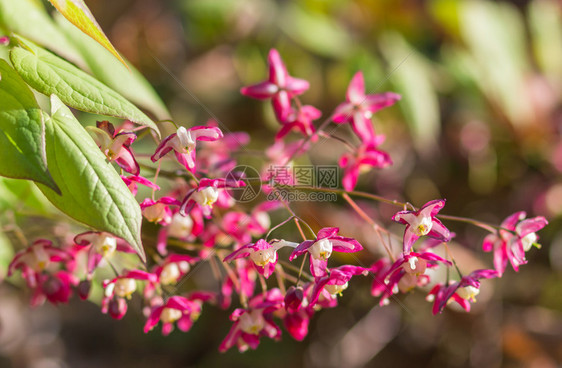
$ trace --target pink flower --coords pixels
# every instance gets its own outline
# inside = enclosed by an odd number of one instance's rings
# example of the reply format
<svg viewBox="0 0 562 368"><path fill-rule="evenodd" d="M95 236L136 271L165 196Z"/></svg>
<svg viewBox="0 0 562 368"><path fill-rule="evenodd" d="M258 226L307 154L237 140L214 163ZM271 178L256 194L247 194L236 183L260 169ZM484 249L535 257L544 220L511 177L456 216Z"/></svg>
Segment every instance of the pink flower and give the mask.
<svg viewBox="0 0 562 368"><path fill-rule="evenodd" d="M429 276L425 275L426 269L436 267L440 262L451 266L450 262L430 252L425 252L419 253L411 252L403 255L388 268L382 278L376 278L372 288L372 294L376 296L381 294L380 305L385 305L389 302L388 298L399 291L405 293L417 286L423 286L429 283ZM377 271L383 270L383 264L376 264L370 270L377 275Z"/></svg>
<svg viewBox="0 0 562 368"><path fill-rule="evenodd" d="M148 187L154 190L160 190L160 187L147 179L141 176L136 175L132 175L128 177L121 175L121 177L124 182L127 186L133 195L137 195L138 188L137 184L140 184Z"/></svg>
<svg viewBox="0 0 562 368"><path fill-rule="evenodd" d="M321 111L310 105L306 105L296 109L291 108L289 113L284 121L281 121L282 127L275 137L276 141L282 138L292 131L299 131L305 138L310 136L316 131L311 121L318 119L322 115Z"/></svg>
<svg viewBox="0 0 562 368"><path fill-rule="evenodd" d="M435 200L428 202L417 211L400 211L393 216L392 220L406 225L403 242L403 253L409 253L415 241L422 236L426 236L444 241L449 241L451 237L450 231L435 217L439 211L445 206L445 200Z"/></svg>
<svg viewBox="0 0 562 368"><path fill-rule="evenodd" d="M333 251L350 253L362 250L363 248L355 239L338 236L339 228L331 227L320 229L315 240L307 240L299 244L291 254L289 260L291 261L298 256L307 252L310 254L311 273L316 277L320 277L325 275L327 263L327 260L331 255Z"/></svg>
<svg viewBox="0 0 562 368"><path fill-rule="evenodd" d="M490 234L484 238L482 247L485 252L494 251L494 267L501 278L509 260L514 270L518 271L520 265L527 263L525 256L525 252L531 249L532 245L540 247L536 233L548 224L547 220L541 216L529 219L525 219L526 213L522 211L513 214L508 217L502 222L501 227L508 230L501 229L495 234Z"/></svg>
<svg viewBox="0 0 562 368"><path fill-rule="evenodd" d="M330 272L321 277L316 278L309 305L314 306L317 302L322 291L326 291L333 297L340 294L348 287L348 283L353 276L361 274L367 276L369 269L357 266L347 265L338 267L330 269Z"/></svg>
<svg viewBox="0 0 562 368"><path fill-rule="evenodd" d="M236 345L241 353L249 348L256 349L259 344L260 337L265 336L274 339L279 340L281 335L281 331L278 326L273 323L272 313L283 307L283 296L278 289L269 289L265 296L261 295L257 296L250 300L248 309L237 309L231 314L230 318L234 323L229 332L219 347L219 351L224 352Z"/></svg>
<svg viewBox="0 0 562 368"><path fill-rule="evenodd" d="M51 268L51 265L62 262L67 262L72 260L73 256L69 253L63 250L53 246L52 241L45 239L37 239L32 245L25 249L18 252L8 266L8 276L11 276L16 269L20 269L22 273L22 277L26 280L27 285L31 288L37 287L39 274Z"/></svg>
<svg viewBox="0 0 562 368"><path fill-rule="evenodd" d="M183 165L188 170L195 173L195 161L196 141L214 141L223 137L221 130L216 127L197 126L187 129L183 126L178 128L177 132L164 139L158 146L153 156L151 156L151 161L156 162L169 152L173 150L179 163Z"/></svg>
<svg viewBox="0 0 562 368"><path fill-rule="evenodd" d="M332 118L334 122L339 124L350 122L354 131L364 144L369 145L375 145L376 137L371 120L372 114L388 106L392 105L401 98L398 94L388 92L380 94L365 95L365 88L363 75L360 70L355 75L351 81L347 90L346 101L337 107Z"/></svg>
<svg viewBox="0 0 562 368"><path fill-rule="evenodd" d="M137 289L137 285L136 280L147 281L151 283L155 283L158 281L158 277L154 274L139 270L131 270L111 280L105 280L102 285L105 289L101 304L102 308L102 313L109 313L112 318L117 319L121 319L126 314L127 306L125 299L130 299L132 295Z"/></svg>
<svg viewBox="0 0 562 368"><path fill-rule="evenodd" d="M229 188L238 188L246 185L243 181L222 179L210 179L204 178L199 183L197 187L189 191L183 201L180 207L180 214L183 215L190 212L191 208L197 204L201 209L205 218L210 218L213 206L219 199L219 195L221 190Z"/></svg>
<svg viewBox="0 0 562 368"><path fill-rule="evenodd" d="M309 84L306 80L294 78L289 75L285 66L277 50L271 49L268 56L269 70L269 76L267 80L247 87L243 87L240 91L243 95L258 99L272 99L273 107L277 117L281 121L285 121L291 110L291 98L301 94L309 88Z"/></svg>
<svg viewBox="0 0 562 368"><path fill-rule="evenodd" d="M161 264L154 267L152 271L158 278L158 282L163 285L167 285L177 283L183 276L189 272L191 265L199 260L199 258L181 254L171 254L164 259L164 260Z"/></svg>
<svg viewBox="0 0 562 368"><path fill-rule="evenodd" d="M452 282L449 286L445 286L442 284L438 284L428 293L427 300L434 302L432 312L434 314L441 313L446 305L452 300L456 302L464 309L468 312L470 311L470 305L469 300L476 301L475 296L479 293L480 283L478 280L484 278L488 279L491 278L498 277L498 273L493 270L482 269L474 271L467 276L462 277L460 281L456 282Z"/></svg>
<svg viewBox="0 0 562 368"><path fill-rule="evenodd" d="M38 287L34 289L31 304L33 306L37 306L43 303L45 297L51 304L67 303L72 293L72 287L78 285L78 278L68 271L60 270L55 273L51 274L42 273L38 275Z"/></svg>
<svg viewBox="0 0 562 368"><path fill-rule="evenodd" d="M178 206L182 203L174 198L170 197L163 197L155 201L147 197L140 205L143 215L148 221L156 223L163 225L169 225L172 220L172 211L170 206Z"/></svg>
<svg viewBox="0 0 562 368"><path fill-rule="evenodd" d="M157 248L158 252L163 255L167 255L167 242L169 237L171 237L185 241L189 240L202 233L204 226L203 214L199 208L193 208L188 215L181 215L178 210L180 209L170 212L173 213L170 223L162 227L158 233Z"/></svg>
<svg viewBox="0 0 562 368"><path fill-rule="evenodd" d="M392 165L392 161L388 153L378 149L373 145L363 145L354 153L347 153L342 156L339 161L339 166L344 169L344 173L342 181L343 186L346 191L350 191L354 189L357 183L360 174L370 168L383 168ZM377 136L377 141L381 142L385 140L383 135Z"/></svg>
<svg viewBox="0 0 562 368"><path fill-rule="evenodd" d="M138 175L141 172L139 166L129 146L135 141L136 135L131 132L117 132L112 124L107 121L96 122L97 127L87 127L87 130L94 135L94 139L109 161L114 161L124 170L134 175Z"/></svg>
<svg viewBox="0 0 562 368"><path fill-rule="evenodd" d="M111 256L116 251L131 253L136 253L136 251L130 247L128 243L123 240L105 232L89 231L75 236L74 241L75 244L81 247L89 247L88 251L87 268L88 275L91 275L102 259Z"/></svg>
<svg viewBox="0 0 562 368"><path fill-rule="evenodd" d="M162 323L162 333L165 337L172 332L175 322L181 331L185 332L189 331L195 320L197 320L201 312L202 306L202 300L194 298L188 298L180 296L172 296L162 305L153 308L144 327L144 332L147 333L151 330L161 321Z"/></svg>
<svg viewBox="0 0 562 368"><path fill-rule="evenodd" d="M289 334L297 341L302 341L308 334L308 329L310 321L314 313L313 308L302 308L297 311L289 313L287 313L283 319L284 326Z"/></svg>
<svg viewBox="0 0 562 368"><path fill-rule="evenodd" d="M223 261L226 262L236 259L249 257L254 264L258 272L268 278L274 271L278 260L277 251L280 247L289 246L296 247L297 243L288 242L283 240L277 241L271 244L261 238L255 243L248 244L239 248L226 257Z"/></svg>

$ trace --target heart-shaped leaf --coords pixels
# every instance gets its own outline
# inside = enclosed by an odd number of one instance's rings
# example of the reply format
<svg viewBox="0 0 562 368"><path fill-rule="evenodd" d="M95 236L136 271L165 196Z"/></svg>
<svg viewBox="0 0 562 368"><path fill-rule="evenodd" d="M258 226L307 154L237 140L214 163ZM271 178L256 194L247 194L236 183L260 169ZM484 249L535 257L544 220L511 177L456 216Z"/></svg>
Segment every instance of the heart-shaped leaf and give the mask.
<svg viewBox="0 0 562 368"><path fill-rule="evenodd" d="M134 122L151 128L159 134L158 128L152 120L120 94L68 62L22 38L17 37L23 47L15 47L10 52L10 58L16 70L29 85L41 93L48 95L55 94L67 105L82 111L128 119Z"/></svg>
<svg viewBox="0 0 562 368"><path fill-rule="evenodd" d="M32 92L14 69L4 60L0 58L0 175L13 178L33 180L45 184L55 191L60 191L48 171L46 162L44 128L41 112L36 102Z"/></svg>
<svg viewBox="0 0 562 368"><path fill-rule="evenodd" d="M71 112L56 95L51 95L51 117L45 114L47 159L49 164L49 169L54 179L59 185L62 195L57 194L45 186L38 184L39 188L52 203L63 212L73 218L97 230L109 232L127 241L137 252L144 262L145 256L140 237L140 232L142 219L140 207L131 193L111 164L107 162L105 157L87 132L76 119Z"/></svg>
<svg viewBox="0 0 562 368"><path fill-rule="evenodd" d="M49 0L63 16L81 30L99 43L110 52L125 65L126 65L124 61L106 36L86 5L82 0Z"/></svg>

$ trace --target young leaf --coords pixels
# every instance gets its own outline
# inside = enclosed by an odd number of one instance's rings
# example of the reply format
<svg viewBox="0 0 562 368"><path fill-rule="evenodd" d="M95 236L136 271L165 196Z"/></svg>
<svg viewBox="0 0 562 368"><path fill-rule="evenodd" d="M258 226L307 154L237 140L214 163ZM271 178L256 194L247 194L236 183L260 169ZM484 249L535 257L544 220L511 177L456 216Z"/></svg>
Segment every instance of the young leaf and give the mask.
<svg viewBox="0 0 562 368"><path fill-rule="evenodd" d="M145 256L140 236L140 232L142 219L140 207L131 193L111 164L107 162L105 157L90 136L76 119L71 112L56 95L51 95L51 118L45 113L46 133L46 144L47 158L52 176L59 185L62 195L57 194L45 186L38 184L39 188L52 203L63 212L76 220L92 227L97 230L109 232L127 241L137 252L144 262Z"/></svg>
<svg viewBox="0 0 562 368"><path fill-rule="evenodd" d="M60 192L47 168L45 149L44 125L40 110L35 100L32 92L18 74L5 60L0 58L0 175L13 178L33 180L45 184L55 191Z"/></svg>
<svg viewBox="0 0 562 368"><path fill-rule="evenodd" d="M12 32L23 36L53 51L80 66L85 65L76 48L67 40L63 32L59 30L48 13L40 0L0 0L0 25L8 34Z"/></svg>
<svg viewBox="0 0 562 368"><path fill-rule="evenodd" d="M73 65L51 53L19 37L18 38L24 48L15 46L10 52L10 58L16 70L29 85L41 93L48 95L55 94L67 105L82 111L128 119L136 123L149 127L159 133L158 128L152 120L121 95Z"/></svg>
<svg viewBox="0 0 562 368"><path fill-rule="evenodd" d="M55 14L55 19L61 29L72 43L80 52L88 67L96 78L121 94L135 104L150 111L159 119L169 119L170 115L161 99L141 73L132 66L129 66L130 71L118 61L106 50L100 45L75 27L59 14Z"/></svg>
<svg viewBox="0 0 562 368"><path fill-rule="evenodd" d="M98 24L83 0L49 0L63 16L81 30L99 43L110 52L126 66L126 64L104 33Z"/></svg>

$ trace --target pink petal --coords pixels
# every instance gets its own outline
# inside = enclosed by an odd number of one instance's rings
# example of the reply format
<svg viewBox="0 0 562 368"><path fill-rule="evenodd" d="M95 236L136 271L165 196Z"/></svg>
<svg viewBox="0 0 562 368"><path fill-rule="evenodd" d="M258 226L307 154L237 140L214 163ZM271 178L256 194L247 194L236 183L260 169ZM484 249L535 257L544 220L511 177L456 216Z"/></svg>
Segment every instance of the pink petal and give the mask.
<svg viewBox="0 0 562 368"><path fill-rule="evenodd" d="M365 97L365 87L363 73L360 71L355 74L350 83L347 92L346 97L348 101L356 105L360 104L364 101Z"/></svg>

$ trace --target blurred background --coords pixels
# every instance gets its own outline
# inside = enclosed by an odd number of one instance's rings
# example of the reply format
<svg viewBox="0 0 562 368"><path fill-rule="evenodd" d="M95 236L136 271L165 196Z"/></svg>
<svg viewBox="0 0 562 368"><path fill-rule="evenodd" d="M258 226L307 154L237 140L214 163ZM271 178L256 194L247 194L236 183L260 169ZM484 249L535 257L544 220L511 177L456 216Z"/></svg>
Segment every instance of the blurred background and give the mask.
<svg viewBox="0 0 562 368"><path fill-rule="evenodd" d="M516 273L509 268L502 279L485 282L471 314L449 309L434 318L422 292L417 290L381 309L368 292L370 279L357 280L343 295L338 308L319 312L311 323L309 337L298 343L285 333L281 343L263 339L257 351L219 353L217 348L229 329L228 312L207 306L190 333L174 332L164 339L157 330L145 336L140 301L133 301L124 321L115 321L100 312L96 304L72 300L69 305L29 308L29 295L11 278L0 285L0 367L223 367L227 366L308 367L414 366L419 367L561 367L562 361L562 160L562 4L556 0L476 1L462 0L301 0L89 0L85 1L114 45L155 87L175 120L188 125L205 123L210 111L231 130L251 133L251 148L259 150L271 145L278 127L269 104L240 96L239 88L266 79L268 49L278 49L292 75L312 82L301 101L321 109L325 119L344 98L348 82L358 69L365 74L367 94L393 90L403 95L399 104L375 114L375 128L388 137L382 148L390 153L395 163L391 168L362 175L358 189L420 205L433 198L447 198L444 213L498 223L517 210L526 210L529 216L545 215L551 224L539 233L544 248L528 252L529 263ZM22 244L21 237L34 238L46 231L63 231L36 216L44 205L31 186L0 178L0 281L14 252L11 244ZM380 256L372 231L340 203L304 203L294 209L315 227L336 225L362 241L372 252L361 258L367 264ZM458 235L451 249L463 270L492 266L491 255L480 252L485 231L455 223L446 223ZM303 163L334 164L345 148L320 139ZM388 224L395 208L358 202L375 219ZM348 127L331 125L327 131L353 141ZM204 270L196 278L208 277Z"/></svg>

